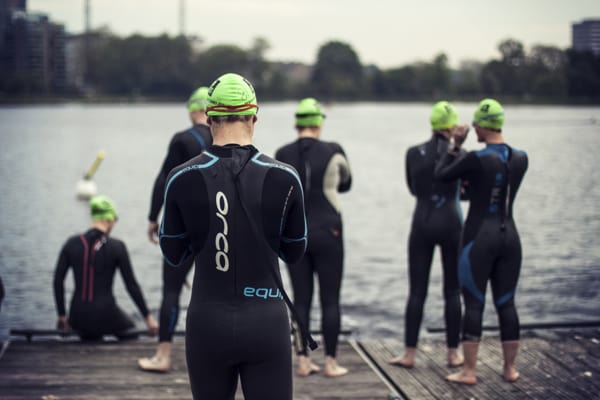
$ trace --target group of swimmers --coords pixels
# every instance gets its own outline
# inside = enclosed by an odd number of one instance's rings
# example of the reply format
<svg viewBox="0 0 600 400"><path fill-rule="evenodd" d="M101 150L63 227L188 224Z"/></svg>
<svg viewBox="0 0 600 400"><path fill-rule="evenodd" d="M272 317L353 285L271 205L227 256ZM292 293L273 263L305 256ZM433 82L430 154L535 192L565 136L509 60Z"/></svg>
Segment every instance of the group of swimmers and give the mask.
<svg viewBox="0 0 600 400"><path fill-rule="evenodd" d="M252 143L258 108L257 97L249 80L230 72L194 92L187 103L193 127L173 135L166 158L154 183L148 229L149 240L159 244L164 257L162 298L158 324L148 311L123 242L108 236L118 217L113 201L102 195L90 200L92 226L86 233L69 238L59 255L54 282L59 329L68 329L69 325L84 339L97 339L106 333L125 338L133 324L116 305L111 286L116 269L120 269L129 292L152 334L158 333L158 345L154 356L137 360L141 370L168 372L171 362L171 342L178 318L180 292L192 265L196 265L186 323L186 360L194 399L233 399L239 378L246 399L292 399L292 365L290 339L292 333L298 358L296 375L304 377L322 370L309 357L308 347L315 347L308 331L315 274L319 282L325 362L322 373L331 378L349 373L336 362L340 323L340 296L344 254L342 222L337 193L349 191L353 179L346 154L339 144L320 140L324 114L317 99L302 99L294 115L298 139L278 149L274 158L260 152ZM519 377L513 364L518 346L518 321L513 299L521 257L519 240L512 216L512 203L528 163L526 155L502 143L503 109L495 100L487 99L479 104L473 124L479 140L489 145L482 151L467 153L460 149L469 128L459 125L455 109L447 102L437 103L431 117L433 136L430 141L407 152L407 183L417 200L409 246L410 293L406 317L406 354L389 362L408 368L414 365L418 334L434 245L442 246L450 366L463 365L463 358L458 350L461 321L460 287L465 304L463 331L464 370L448 377L452 382L475 383L475 369L486 283L490 280L501 323L506 379L513 381ZM68 318L64 304L63 281L68 268L72 266L76 285ZM281 281L278 258L287 265L295 299L291 303ZM471 203L464 227L455 209L461 190ZM286 303L293 315L291 328ZM161 224L156 220L163 207Z"/></svg>
<svg viewBox="0 0 600 400"><path fill-rule="evenodd" d="M503 376L509 382L517 381L519 374L514 366L519 344L519 322L514 299L522 258L521 245L512 210L515 197L528 166L527 154L506 144L503 137L504 111L500 103L493 99L484 99L477 106L472 122L478 141L487 144L483 150L467 152L461 149L469 130L468 125L458 125L458 113L450 103L443 101L435 104L430 117L432 136L428 142L409 148L406 155L406 179L410 192L417 198L409 240L409 284L410 288L405 317L405 353L388 361L392 364L410 368L414 366L420 325L422 317L434 247L441 247L443 271L444 314L446 323L447 361L450 367L463 366L462 370L447 376L448 381L475 385L477 356L481 335L485 296L488 280L491 285L493 298L499 320L504 361ZM459 202L461 198L469 200L469 212L463 226ZM458 350L462 326L463 357ZM461 293L465 311L462 317Z"/></svg>

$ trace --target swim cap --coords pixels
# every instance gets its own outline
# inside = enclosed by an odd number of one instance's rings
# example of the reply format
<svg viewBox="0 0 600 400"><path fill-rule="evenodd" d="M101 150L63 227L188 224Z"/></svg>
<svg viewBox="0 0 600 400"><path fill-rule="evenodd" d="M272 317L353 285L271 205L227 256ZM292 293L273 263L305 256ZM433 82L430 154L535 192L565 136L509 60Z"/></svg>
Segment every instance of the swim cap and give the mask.
<svg viewBox="0 0 600 400"><path fill-rule="evenodd" d="M296 126L306 127L310 127L314 126L317 127L321 125L325 116L322 112L319 102L313 98L306 98L301 100L296 110L295 116L296 120Z"/></svg>
<svg viewBox="0 0 600 400"><path fill-rule="evenodd" d="M227 73L216 79L211 85L208 92L208 99L207 116L240 115L255 115L258 110L257 101L254 89L250 82L240 75L233 73Z"/></svg>
<svg viewBox="0 0 600 400"><path fill-rule="evenodd" d="M190 97L187 104L189 113L190 112L201 110L206 110L208 103L208 94L209 88L203 86L195 90Z"/></svg>
<svg viewBox="0 0 600 400"><path fill-rule="evenodd" d="M103 220L112 221L117 218L117 212L114 204L112 200L106 196L99 195L92 197L89 203L91 212L92 220L96 221Z"/></svg>
<svg viewBox="0 0 600 400"><path fill-rule="evenodd" d="M431 126L433 130L439 130L448 129L456 125L458 121L458 115L455 109L449 102L445 101L440 101L435 104L431 112L430 119Z"/></svg>
<svg viewBox="0 0 600 400"><path fill-rule="evenodd" d="M488 97L480 102L474 114L473 120L473 124L485 128L489 128L499 130L501 130L504 122L504 110L499 102Z"/></svg>

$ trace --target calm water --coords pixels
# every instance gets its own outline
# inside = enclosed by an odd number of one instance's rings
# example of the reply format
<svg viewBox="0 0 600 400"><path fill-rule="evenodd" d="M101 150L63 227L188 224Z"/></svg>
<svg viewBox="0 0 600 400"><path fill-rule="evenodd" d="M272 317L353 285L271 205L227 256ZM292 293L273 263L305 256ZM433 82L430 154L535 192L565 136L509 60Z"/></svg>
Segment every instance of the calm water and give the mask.
<svg viewBox="0 0 600 400"><path fill-rule="evenodd" d="M68 236L87 228L89 223L87 204L76 199L74 188L101 148L108 154L95 177L100 192L115 198L121 216L113 235L125 240L150 308L157 309L160 300L161 278L160 250L146 239L147 215L152 185L172 133L187 126L187 115L183 106L166 104L118 105L73 105L0 108L0 270L8 294L0 313L0 328L53 328L55 313L51 282L58 251ZM600 320L600 174L596 173L600 146L600 107L507 106L505 136L509 144L528 151L531 163L515 204L515 215L522 238L524 259L516 301L523 323ZM340 142L348 154L354 173L354 189L342 197L347 252L342 293L343 327L354 331L360 337L391 337L402 334L407 288L406 246L414 200L409 194L404 179L404 154L410 145L427 140L430 104L361 104L328 106L323 139ZM261 104L254 144L265 153L272 154L283 143L294 139L293 118L295 103ZM437 252L433 267L423 327L442 327L441 269ZM120 306L132 314L136 311L118 276L115 288ZM463 122L470 121L475 104L456 104ZM489 295L484 324L496 325L496 318ZM464 146L470 149L481 148L472 133ZM190 290L184 289L182 304L187 304ZM67 279L67 295L72 293L71 274ZM318 322L318 307L312 317Z"/></svg>

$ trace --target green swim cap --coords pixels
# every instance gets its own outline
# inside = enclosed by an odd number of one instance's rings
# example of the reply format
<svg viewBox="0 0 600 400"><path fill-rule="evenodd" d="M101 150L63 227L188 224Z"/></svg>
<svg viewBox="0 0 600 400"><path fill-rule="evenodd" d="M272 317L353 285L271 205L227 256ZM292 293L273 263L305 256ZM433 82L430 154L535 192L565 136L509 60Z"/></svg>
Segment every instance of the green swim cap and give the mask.
<svg viewBox="0 0 600 400"><path fill-rule="evenodd" d="M227 73L216 79L211 85L208 92L208 99L207 116L242 115L255 115L258 110L257 100L254 89L251 83L243 77L234 73Z"/></svg>
<svg viewBox="0 0 600 400"><path fill-rule="evenodd" d="M312 98L306 98L301 100L296 110L295 114L296 122L296 126L307 127L311 127L313 126L318 127L322 124L325 114L321 111L321 107L319 103L316 99Z"/></svg>
<svg viewBox="0 0 600 400"><path fill-rule="evenodd" d="M89 203L90 207L92 220L96 221L103 220L111 221L116 220L117 216L117 211L114 204L112 200L106 196L99 195L92 197Z"/></svg>
<svg viewBox="0 0 600 400"><path fill-rule="evenodd" d="M200 110L205 110L208 105L208 94L209 88L203 86L195 90L190 97L187 104L189 113Z"/></svg>
<svg viewBox="0 0 600 400"><path fill-rule="evenodd" d="M501 130L504 122L504 110L499 102L488 97L480 102L474 114L473 120L473 124L485 128L489 128L499 130Z"/></svg>
<svg viewBox="0 0 600 400"><path fill-rule="evenodd" d="M430 119L431 126L433 130L442 130L451 128L457 124L458 120L458 115L455 109L449 102L445 101L441 101L436 103L433 107L431 112Z"/></svg>

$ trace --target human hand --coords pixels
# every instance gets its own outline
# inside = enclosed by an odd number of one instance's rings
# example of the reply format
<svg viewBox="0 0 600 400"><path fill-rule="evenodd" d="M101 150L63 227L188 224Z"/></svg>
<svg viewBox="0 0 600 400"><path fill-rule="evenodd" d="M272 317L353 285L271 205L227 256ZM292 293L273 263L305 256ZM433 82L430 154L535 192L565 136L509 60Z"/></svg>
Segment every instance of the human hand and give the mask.
<svg viewBox="0 0 600 400"><path fill-rule="evenodd" d="M147 231L148 237L151 242L155 244L158 244L159 240L158 239L158 223L154 221L150 221L148 227Z"/></svg>
<svg viewBox="0 0 600 400"><path fill-rule="evenodd" d="M57 321L56 328L63 333L67 333L69 330L70 329L68 321L66 316L59 316Z"/></svg>
<svg viewBox="0 0 600 400"><path fill-rule="evenodd" d="M470 129L468 125L464 124L465 125L459 125L455 126L452 132L452 138L455 145L455 146L459 147L463 144L467 137L469 130Z"/></svg>
<svg viewBox="0 0 600 400"><path fill-rule="evenodd" d="M157 322L151 314L148 314L148 315L145 320L150 334L151 336L155 336L158 334L159 326Z"/></svg>

